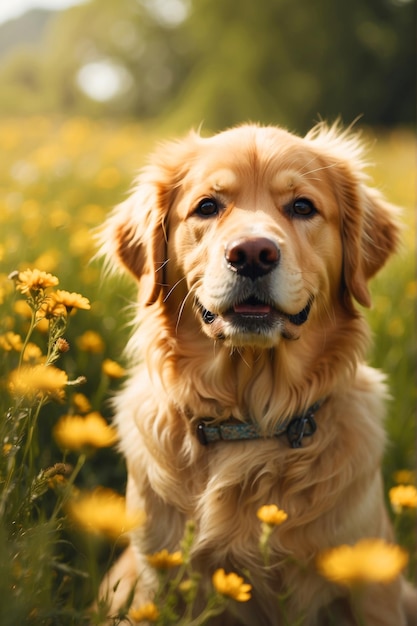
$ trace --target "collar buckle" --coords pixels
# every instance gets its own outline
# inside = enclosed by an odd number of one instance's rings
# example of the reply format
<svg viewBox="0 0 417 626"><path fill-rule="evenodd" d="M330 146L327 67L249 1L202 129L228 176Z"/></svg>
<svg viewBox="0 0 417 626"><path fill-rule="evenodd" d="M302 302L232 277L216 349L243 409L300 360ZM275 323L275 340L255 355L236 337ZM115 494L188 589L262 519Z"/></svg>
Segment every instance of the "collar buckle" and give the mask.
<svg viewBox="0 0 417 626"><path fill-rule="evenodd" d="M310 410L305 416L293 418L289 424L286 431L288 441L291 447L295 449L302 447L302 441L304 437L309 437L313 435L317 429L317 425L314 418L314 411Z"/></svg>
<svg viewBox="0 0 417 626"><path fill-rule="evenodd" d="M204 421L199 421L196 427L196 435L198 440L201 445L206 446L207 446L209 442L208 442L205 431L205 426Z"/></svg>

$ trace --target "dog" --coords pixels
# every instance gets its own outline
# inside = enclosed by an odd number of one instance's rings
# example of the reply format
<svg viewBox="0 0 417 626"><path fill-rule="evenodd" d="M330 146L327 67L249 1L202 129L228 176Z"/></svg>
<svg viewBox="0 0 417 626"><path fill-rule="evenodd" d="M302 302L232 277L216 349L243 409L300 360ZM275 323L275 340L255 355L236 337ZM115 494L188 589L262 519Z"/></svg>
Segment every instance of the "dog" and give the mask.
<svg viewBox="0 0 417 626"><path fill-rule="evenodd" d="M228 611L209 622L214 626L274 626L299 623L308 626L357 624L347 589L328 581L317 572L316 559L325 549L371 537L394 541L385 506L380 468L386 442L384 421L387 392L383 374L363 363L370 332L359 308L372 305L368 284L399 245L399 211L368 185L361 141L349 131L321 123L303 138L276 127L245 124L206 138L193 131L182 140L163 143L143 170L131 195L108 218L100 238L109 266L126 268L139 285L134 328L127 350L130 367L126 385L114 400L115 418L128 471L127 507L147 511L147 524L131 533L131 545L102 586L108 591L116 586L112 609L120 605L137 578L135 603L152 600L156 577L145 556L161 550L178 551L188 519L196 525L191 558L204 588L217 568L249 574L253 597L246 603L230 602ZM388 585L371 584L362 593L361 617L367 626L406 626L403 584L400 577ZM259 552L260 522L256 514L261 506L275 502L289 517L270 535L268 566Z"/></svg>

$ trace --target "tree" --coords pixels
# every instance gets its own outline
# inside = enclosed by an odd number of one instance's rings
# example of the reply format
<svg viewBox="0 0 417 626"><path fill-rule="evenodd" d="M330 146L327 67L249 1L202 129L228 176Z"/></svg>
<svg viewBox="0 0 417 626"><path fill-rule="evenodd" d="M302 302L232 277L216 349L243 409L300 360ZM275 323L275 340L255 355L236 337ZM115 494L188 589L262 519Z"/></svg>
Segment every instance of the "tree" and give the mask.
<svg viewBox="0 0 417 626"><path fill-rule="evenodd" d="M182 97L176 104L179 118L190 115L196 120L203 119L209 127L217 128L250 118L264 122L278 122L293 128L306 129L319 117L334 118L341 115L348 124L361 114L367 124L389 125L412 122L414 117L415 91L414 61L415 47L415 0L352 0L348 3L329 0L265 0L261 2L225 0L216 4L209 0L195 0L192 12L184 27L192 43L193 67L185 84Z"/></svg>

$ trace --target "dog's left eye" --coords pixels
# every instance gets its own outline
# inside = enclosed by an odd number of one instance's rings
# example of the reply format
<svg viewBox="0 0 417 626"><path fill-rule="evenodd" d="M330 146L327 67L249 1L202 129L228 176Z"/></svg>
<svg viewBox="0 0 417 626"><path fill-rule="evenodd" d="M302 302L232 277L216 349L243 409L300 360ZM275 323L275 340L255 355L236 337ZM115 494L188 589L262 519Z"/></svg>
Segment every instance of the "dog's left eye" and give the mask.
<svg viewBox="0 0 417 626"><path fill-rule="evenodd" d="M219 212L219 206L216 200L212 198L205 198L199 202L196 208L196 214L203 217L209 217L217 215Z"/></svg>
<svg viewBox="0 0 417 626"><path fill-rule="evenodd" d="M306 218L311 217L317 213L317 210L312 201L306 198L300 198L295 200L294 200L288 208L288 212L294 217Z"/></svg>

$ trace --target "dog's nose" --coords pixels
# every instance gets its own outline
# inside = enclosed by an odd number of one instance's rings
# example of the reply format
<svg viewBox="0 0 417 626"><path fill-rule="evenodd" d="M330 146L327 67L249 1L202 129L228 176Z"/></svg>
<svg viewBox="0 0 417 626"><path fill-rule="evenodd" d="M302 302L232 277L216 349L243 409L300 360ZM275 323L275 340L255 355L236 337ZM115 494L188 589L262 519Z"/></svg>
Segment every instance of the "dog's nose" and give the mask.
<svg viewBox="0 0 417 626"><path fill-rule="evenodd" d="M253 280L267 274L278 265L280 257L280 252L278 247L272 240L262 237L250 237L239 239L229 242L225 250L225 257L228 267L242 276L249 277Z"/></svg>

